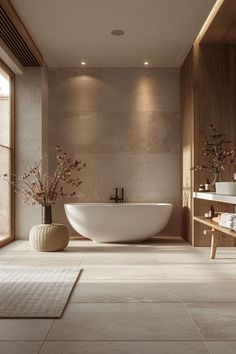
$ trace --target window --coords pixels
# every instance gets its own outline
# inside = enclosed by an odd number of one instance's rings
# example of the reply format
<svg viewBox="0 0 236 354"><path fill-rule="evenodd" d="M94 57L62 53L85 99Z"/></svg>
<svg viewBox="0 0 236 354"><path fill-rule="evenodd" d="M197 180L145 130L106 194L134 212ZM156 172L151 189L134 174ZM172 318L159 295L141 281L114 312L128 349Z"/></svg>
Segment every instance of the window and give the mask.
<svg viewBox="0 0 236 354"><path fill-rule="evenodd" d="M13 149L14 145L13 132L13 109L14 77L10 70L0 60L0 175L2 176L5 174L11 175L13 172ZM13 193L11 185L9 184L0 177L0 245L10 241L14 238L13 207Z"/></svg>

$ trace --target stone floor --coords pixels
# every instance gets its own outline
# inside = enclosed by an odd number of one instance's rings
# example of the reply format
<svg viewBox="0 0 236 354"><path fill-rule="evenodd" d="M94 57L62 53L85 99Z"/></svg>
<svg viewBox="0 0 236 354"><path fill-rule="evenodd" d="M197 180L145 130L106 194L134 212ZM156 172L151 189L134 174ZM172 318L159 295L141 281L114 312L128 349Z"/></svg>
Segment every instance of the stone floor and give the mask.
<svg viewBox="0 0 236 354"><path fill-rule="evenodd" d="M54 320L48 319L0 319L0 354L9 354L140 354L236 354L236 248L219 248L216 260L209 260L209 248L193 248L178 238L157 238L141 244L114 245L110 244L98 244L85 240L71 241L67 250L59 253L40 253L29 249L28 241L16 241L0 250L0 266L9 265L46 266L65 265L80 265L83 270L81 277L75 288L62 318Z"/></svg>

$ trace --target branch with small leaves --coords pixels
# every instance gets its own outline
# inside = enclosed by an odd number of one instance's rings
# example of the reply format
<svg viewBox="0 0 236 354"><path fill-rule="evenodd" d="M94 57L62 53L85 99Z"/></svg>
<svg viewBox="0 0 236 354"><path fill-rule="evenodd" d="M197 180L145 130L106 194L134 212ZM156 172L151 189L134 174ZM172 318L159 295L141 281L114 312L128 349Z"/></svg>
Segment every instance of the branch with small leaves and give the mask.
<svg viewBox="0 0 236 354"><path fill-rule="evenodd" d="M60 146L56 146L57 153L56 158L56 165L54 173L50 174L49 172L42 173L42 161L29 166L28 171L21 176L3 174L3 178L14 186L15 190L23 195L23 201L28 204L34 205L39 204L45 207L46 206L54 205L58 199L76 196L76 192L67 192L65 189L67 184L76 188L80 186L82 182L76 174L86 167L86 163L80 162L82 161L74 160L66 155L68 154L63 151Z"/></svg>
<svg viewBox="0 0 236 354"><path fill-rule="evenodd" d="M235 152L232 148L232 142L225 138L225 134L218 132L211 124L209 127L209 141L204 142L204 146L202 149L203 154L206 159L206 164L197 164L190 169L195 171L205 169L216 174L220 174L226 167L236 163Z"/></svg>

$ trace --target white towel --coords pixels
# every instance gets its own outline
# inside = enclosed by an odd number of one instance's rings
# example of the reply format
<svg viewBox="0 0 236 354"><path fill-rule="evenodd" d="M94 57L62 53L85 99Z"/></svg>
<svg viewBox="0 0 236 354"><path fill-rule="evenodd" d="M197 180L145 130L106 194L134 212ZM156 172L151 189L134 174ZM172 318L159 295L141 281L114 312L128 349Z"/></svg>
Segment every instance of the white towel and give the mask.
<svg viewBox="0 0 236 354"><path fill-rule="evenodd" d="M221 226L235 230L236 228L236 214L232 213L222 213L220 217L219 225L221 225Z"/></svg>
<svg viewBox="0 0 236 354"><path fill-rule="evenodd" d="M233 223L233 225L231 229L235 231L236 231L236 218Z"/></svg>
<svg viewBox="0 0 236 354"><path fill-rule="evenodd" d="M236 213L222 213L220 218L222 222L229 221L233 221L236 217Z"/></svg>
<svg viewBox="0 0 236 354"><path fill-rule="evenodd" d="M227 222L225 223L220 223L221 226L232 229L234 225L234 223L232 222Z"/></svg>

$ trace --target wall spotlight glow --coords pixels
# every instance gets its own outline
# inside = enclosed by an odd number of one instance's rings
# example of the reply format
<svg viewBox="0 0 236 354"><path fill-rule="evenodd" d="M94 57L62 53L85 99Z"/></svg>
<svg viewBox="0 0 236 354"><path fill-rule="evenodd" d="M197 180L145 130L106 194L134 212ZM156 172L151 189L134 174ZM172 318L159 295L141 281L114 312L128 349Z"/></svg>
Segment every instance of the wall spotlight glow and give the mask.
<svg viewBox="0 0 236 354"><path fill-rule="evenodd" d="M145 66L149 65L149 62L145 61L144 64Z"/></svg>
<svg viewBox="0 0 236 354"><path fill-rule="evenodd" d="M85 65L87 64L83 61L82 60L81 65L85 66L83 65Z"/></svg>

